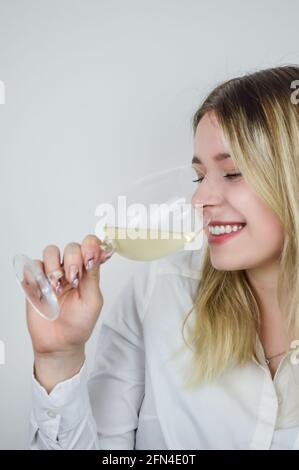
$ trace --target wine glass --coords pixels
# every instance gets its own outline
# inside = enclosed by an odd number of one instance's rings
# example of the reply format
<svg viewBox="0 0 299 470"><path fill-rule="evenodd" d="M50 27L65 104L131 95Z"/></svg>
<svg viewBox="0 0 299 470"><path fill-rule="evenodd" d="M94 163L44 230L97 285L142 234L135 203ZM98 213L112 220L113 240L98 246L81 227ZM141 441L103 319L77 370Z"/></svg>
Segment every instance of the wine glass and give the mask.
<svg viewBox="0 0 299 470"><path fill-rule="evenodd" d="M203 230L210 221L211 217L203 213L201 204L192 204L192 197L195 190L194 179L196 175L194 168L189 165L184 165L153 174L140 179L125 191L120 192L112 203L99 204L94 214L99 218L95 228L95 233L102 242L101 247L110 258L115 252L129 259L139 261L150 261L165 257L177 251L186 250L201 250L203 243ZM16 254L13 260L14 267L17 279L27 298L37 312L44 318L51 320L58 318L60 309L58 300L49 278L44 273L39 264L22 254Z"/></svg>

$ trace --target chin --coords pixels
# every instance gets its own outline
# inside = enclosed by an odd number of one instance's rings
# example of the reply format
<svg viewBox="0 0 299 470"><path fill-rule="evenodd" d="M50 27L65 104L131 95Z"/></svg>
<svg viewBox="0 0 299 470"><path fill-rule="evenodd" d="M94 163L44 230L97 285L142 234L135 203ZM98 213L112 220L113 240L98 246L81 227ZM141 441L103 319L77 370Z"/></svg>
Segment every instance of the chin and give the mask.
<svg viewBox="0 0 299 470"><path fill-rule="evenodd" d="M211 257L211 263L214 268L215 269L221 271L234 271L243 270L247 268L243 265L240 265L240 263L235 263L230 260L231 261L222 261L222 262L218 260L219 261L213 260Z"/></svg>

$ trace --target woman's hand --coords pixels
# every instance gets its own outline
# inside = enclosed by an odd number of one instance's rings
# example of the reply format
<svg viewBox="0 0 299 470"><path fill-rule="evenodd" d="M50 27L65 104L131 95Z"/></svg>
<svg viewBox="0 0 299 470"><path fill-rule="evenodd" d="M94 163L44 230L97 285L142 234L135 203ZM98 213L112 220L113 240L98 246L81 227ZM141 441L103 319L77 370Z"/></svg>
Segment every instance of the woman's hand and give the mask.
<svg viewBox="0 0 299 470"><path fill-rule="evenodd" d="M52 284L56 291L60 309L60 314L57 320L50 321L39 316L30 303L26 300L26 309L28 326L32 341L35 358L35 373L38 380L49 391L59 382L72 376L79 371L84 361L84 352L85 344L92 332L103 306L103 298L100 288L100 265L109 257L101 248L101 242L95 235L89 235L83 240L82 245L75 243L70 243L65 247L62 265L60 261L60 252L58 247L54 245L47 246L43 251L43 261L37 260L44 272L51 280ZM61 269L64 268L64 276L59 278L62 274Z"/></svg>

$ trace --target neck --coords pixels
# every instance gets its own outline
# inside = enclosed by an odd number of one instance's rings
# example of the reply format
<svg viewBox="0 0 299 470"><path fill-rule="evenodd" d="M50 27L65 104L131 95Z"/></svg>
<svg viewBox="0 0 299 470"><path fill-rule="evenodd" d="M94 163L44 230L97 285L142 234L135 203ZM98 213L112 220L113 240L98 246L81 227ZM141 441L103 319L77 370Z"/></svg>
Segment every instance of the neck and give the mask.
<svg viewBox="0 0 299 470"><path fill-rule="evenodd" d="M260 309L261 315L266 318L271 317L271 318L276 317L283 318L285 312L284 307L286 302L283 302L283 305L279 306L277 293L278 283L279 263L274 263L270 265L246 270L246 276L257 297Z"/></svg>
<svg viewBox="0 0 299 470"><path fill-rule="evenodd" d="M283 350L282 346L290 344L290 338L286 339L286 333L285 329L286 325L287 303L287 290L283 291L283 297L280 306L278 300L278 285L279 263L275 263L262 268L260 267L252 269L246 270L246 275L249 282L255 293L258 303L260 311L260 337L269 343L276 342L276 347L269 346L269 353L274 354Z"/></svg>

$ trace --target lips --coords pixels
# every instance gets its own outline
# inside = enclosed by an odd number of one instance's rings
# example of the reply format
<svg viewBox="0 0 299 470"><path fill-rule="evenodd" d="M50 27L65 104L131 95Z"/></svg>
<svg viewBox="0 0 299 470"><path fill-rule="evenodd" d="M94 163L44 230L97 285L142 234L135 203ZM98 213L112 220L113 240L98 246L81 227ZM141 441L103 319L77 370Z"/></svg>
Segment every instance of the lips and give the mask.
<svg viewBox="0 0 299 470"><path fill-rule="evenodd" d="M228 221L214 221L210 223L209 222L209 226L213 226L230 225L241 225L245 226L247 224L244 222Z"/></svg>
<svg viewBox="0 0 299 470"><path fill-rule="evenodd" d="M233 231L229 233L226 233L218 235L214 235L211 233L208 234L208 242L211 243L215 244L219 244L223 243L228 240L239 235L244 231L244 228L242 228L241 230ZM245 227L246 224L242 223L239 223L239 225L243 225L243 227Z"/></svg>

